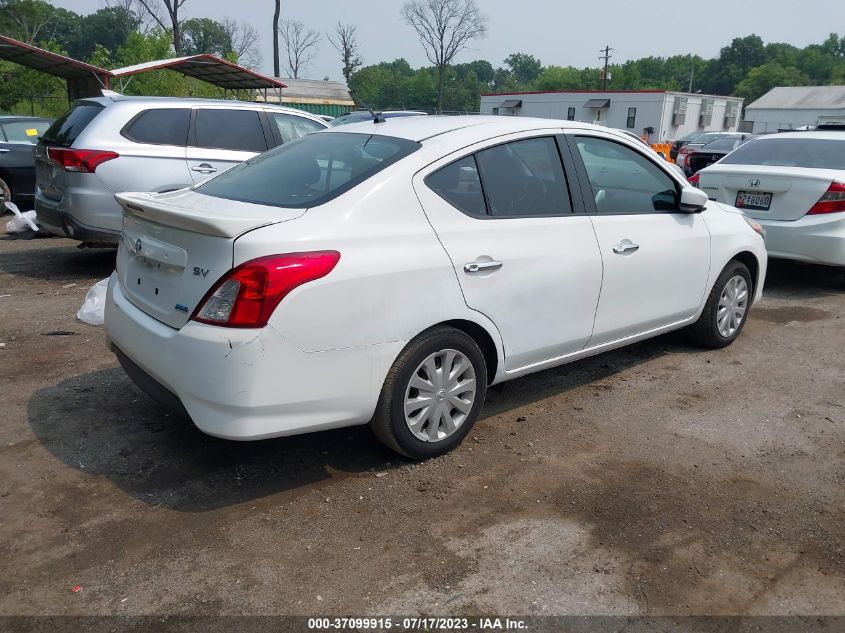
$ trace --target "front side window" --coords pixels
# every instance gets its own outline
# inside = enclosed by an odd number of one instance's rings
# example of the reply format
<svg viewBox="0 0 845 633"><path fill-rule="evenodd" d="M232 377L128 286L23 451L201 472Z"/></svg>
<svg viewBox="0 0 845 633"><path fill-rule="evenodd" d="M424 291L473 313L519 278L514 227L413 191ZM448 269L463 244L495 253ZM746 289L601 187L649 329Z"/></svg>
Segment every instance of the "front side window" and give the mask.
<svg viewBox="0 0 845 633"><path fill-rule="evenodd" d="M553 138L545 137L511 142L478 152L476 158L488 205L488 211L491 216L522 216L559 215L571 213L572 209L567 185L557 145Z"/></svg>
<svg viewBox="0 0 845 633"><path fill-rule="evenodd" d="M578 136L576 143L590 182L597 213L604 214L650 213L676 211L679 203L678 187L672 178L643 155L623 145L601 138Z"/></svg>
<svg viewBox="0 0 845 633"><path fill-rule="evenodd" d="M196 113L195 126L195 141L192 145L199 147L251 152L257 153L266 151L267 147L258 112L248 110L198 109Z"/></svg>
<svg viewBox="0 0 845 633"><path fill-rule="evenodd" d="M210 196L263 205L291 208L314 207L328 202L417 150L421 145L408 139L357 133L325 133L305 136L291 143L287 143L238 165L196 188L199 192Z"/></svg>
<svg viewBox="0 0 845 633"><path fill-rule="evenodd" d="M632 129L636 126L636 120L637 108L628 108L626 127Z"/></svg>
<svg viewBox="0 0 845 633"><path fill-rule="evenodd" d="M124 136L135 142L148 144L180 146L184 147L187 141L191 110L187 108L169 108L147 110L136 117L129 123L123 132Z"/></svg>
<svg viewBox="0 0 845 633"><path fill-rule="evenodd" d="M304 117L281 113L273 113L271 115L278 130L283 143L287 143L311 133L325 128L318 123Z"/></svg>

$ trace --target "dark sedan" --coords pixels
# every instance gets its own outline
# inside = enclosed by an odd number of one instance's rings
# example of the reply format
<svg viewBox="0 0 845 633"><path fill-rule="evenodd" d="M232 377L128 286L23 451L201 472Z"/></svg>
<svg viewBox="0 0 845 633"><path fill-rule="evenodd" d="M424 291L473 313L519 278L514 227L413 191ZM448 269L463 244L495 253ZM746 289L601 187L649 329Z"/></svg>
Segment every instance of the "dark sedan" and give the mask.
<svg viewBox="0 0 845 633"><path fill-rule="evenodd" d="M39 138L52 124L52 120L44 118L20 116L0 116L0 213L5 212L4 201L10 201L26 205L33 200L35 186L35 171L33 149Z"/></svg>
<svg viewBox="0 0 845 633"><path fill-rule="evenodd" d="M688 162L689 172L694 175L699 171L715 163L740 146L754 138L752 135L744 135L741 137L731 137L718 139L710 142L695 150L688 155Z"/></svg>

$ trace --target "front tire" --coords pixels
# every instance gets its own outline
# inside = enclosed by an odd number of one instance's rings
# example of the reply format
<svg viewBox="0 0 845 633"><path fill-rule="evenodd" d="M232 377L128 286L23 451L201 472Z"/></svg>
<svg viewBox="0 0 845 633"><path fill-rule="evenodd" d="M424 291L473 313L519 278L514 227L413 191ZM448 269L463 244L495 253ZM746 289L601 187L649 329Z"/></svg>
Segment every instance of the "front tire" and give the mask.
<svg viewBox="0 0 845 633"><path fill-rule="evenodd" d="M385 380L375 413L370 425L376 436L388 447L409 458L420 460L444 454L459 445L477 420L486 394L487 373L484 355L476 342L466 333L450 327L437 327L423 333L408 343L391 368Z"/></svg>
<svg viewBox="0 0 845 633"><path fill-rule="evenodd" d="M753 297L753 282L747 266L741 262L732 259L716 280L699 319L690 329L690 335L697 344L713 349L719 349L731 344L739 335L745 324Z"/></svg>

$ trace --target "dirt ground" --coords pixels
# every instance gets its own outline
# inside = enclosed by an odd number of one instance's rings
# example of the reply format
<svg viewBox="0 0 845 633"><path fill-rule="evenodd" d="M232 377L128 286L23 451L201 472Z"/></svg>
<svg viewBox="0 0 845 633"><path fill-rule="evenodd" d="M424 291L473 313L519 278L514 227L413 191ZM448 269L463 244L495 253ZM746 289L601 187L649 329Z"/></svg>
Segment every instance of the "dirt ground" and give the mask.
<svg viewBox="0 0 845 633"><path fill-rule="evenodd" d="M130 382L104 346L104 328L85 325L74 318L88 287L112 271L114 252L78 250L67 240L0 241L0 389L0 614L469 614L845 614L845 286L840 273L821 267L772 262L764 301L753 309L745 331L732 348L701 352L678 333L516 381L492 393L472 436L454 453L422 464L408 463L383 448L364 427L254 443L231 443L203 435L189 424L169 416Z"/></svg>

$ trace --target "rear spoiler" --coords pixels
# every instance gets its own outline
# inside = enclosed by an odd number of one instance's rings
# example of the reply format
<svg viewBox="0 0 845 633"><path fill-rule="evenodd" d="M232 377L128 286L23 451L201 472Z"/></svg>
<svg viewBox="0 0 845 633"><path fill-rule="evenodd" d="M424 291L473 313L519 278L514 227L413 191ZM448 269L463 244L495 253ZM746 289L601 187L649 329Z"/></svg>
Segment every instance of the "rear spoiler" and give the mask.
<svg viewBox="0 0 845 633"><path fill-rule="evenodd" d="M154 193L119 193L114 196L123 209L125 215L132 216L160 224L214 237L234 238L250 230L276 223L285 219L245 214L230 214L216 213L207 209L202 210L178 205L160 197Z"/></svg>

